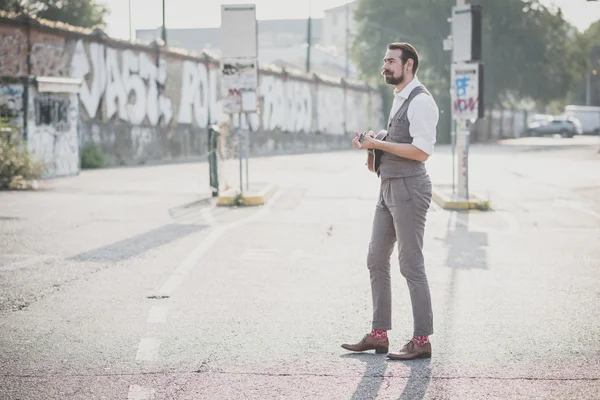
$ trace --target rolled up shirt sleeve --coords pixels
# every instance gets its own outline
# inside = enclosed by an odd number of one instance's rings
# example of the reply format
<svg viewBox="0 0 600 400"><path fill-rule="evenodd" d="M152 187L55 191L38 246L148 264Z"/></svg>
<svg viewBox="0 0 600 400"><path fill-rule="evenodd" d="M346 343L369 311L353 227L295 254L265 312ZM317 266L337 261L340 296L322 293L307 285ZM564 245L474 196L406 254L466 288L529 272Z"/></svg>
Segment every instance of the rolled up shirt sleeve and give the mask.
<svg viewBox="0 0 600 400"><path fill-rule="evenodd" d="M412 144L427 154L432 155L434 151L434 146L436 142L437 125L439 118L439 110L432 96L422 93L415 97L409 106L408 115L410 126L410 134L413 139Z"/></svg>

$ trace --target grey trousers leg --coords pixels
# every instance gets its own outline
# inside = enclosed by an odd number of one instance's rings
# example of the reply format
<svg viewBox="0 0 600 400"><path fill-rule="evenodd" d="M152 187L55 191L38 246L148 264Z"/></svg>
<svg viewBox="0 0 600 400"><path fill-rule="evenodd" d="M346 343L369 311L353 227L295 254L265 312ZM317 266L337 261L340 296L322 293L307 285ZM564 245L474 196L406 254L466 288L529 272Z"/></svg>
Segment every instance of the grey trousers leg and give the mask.
<svg viewBox="0 0 600 400"><path fill-rule="evenodd" d="M375 213L367 261L367 265L370 273L373 303L373 329L391 330L392 325L390 263L390 258L395 242L398 246L399 262L401 273L407 281L412 305L415 336L427 336L433 334L433 317L429 286L424 266L423 239L427 212L430 205L432 193L431 183L428 174L414 177L387 179L381 182L380 194Z"/></svg>

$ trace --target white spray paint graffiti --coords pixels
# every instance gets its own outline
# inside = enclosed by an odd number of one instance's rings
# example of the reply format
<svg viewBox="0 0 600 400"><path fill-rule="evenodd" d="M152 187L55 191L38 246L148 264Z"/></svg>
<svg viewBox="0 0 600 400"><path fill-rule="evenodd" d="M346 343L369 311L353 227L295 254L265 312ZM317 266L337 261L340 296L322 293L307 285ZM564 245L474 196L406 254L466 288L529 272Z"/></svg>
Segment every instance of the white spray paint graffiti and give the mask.
<svg viewBox="0 0 600 400"><path fill-rule="evenodd" d="M192 124L192 117L197 125L203 127L207 125L209 113L208 106L208 91L209 87L208 80L208 72L205 64L197 64L190 61L184 61L183 65L182 82L179 117L178 119L179 123L188 124Z"/></svg>
<svg viewBox="0 0 600 400"><path fill-rule="evenodd" d="M90 119L96 118L100 101L106 87L106 71L104 57L104 45L94 42L89 43L90 57L92 64L90 68L83 41L79 40L76 45L74 54L71 65L71 71L72 77L83 79L92 71L93 77L91 88L85 81L81 87L80 97L83 107L85 108Z"/></svg>
<svg viewBox="0 0 600 400"><path fill-rule="evenodd" d="M167 125L173 119L173 101L158 91L167 84L167 61L161 58L158 67L150 54L142 52L137 54L130 50L119 51L94 42L89 42L89 58L83 41L79 40L76 44L71 66L72 77L88 79L82 85L80 99L90 119L96 119L101 103L105 105L106 119L117 118L137 126L146 122L155 127L162 118ZM344 101L344 88L320 84L315 88L314 83L271 75L260 75L259 89L262 100L261 115L251 114L240 121L236 115L232 124L247 129L280 130L297 133L307 133L315 130L330 134L344 134L344 129L361 129L371 119L368 101L370 94L348 89L348 98ZM179 124L193 124L200 127L222 120L222 103L219 90L220 72L218 68L185 59L182 63L182 82L176 119Z"/></svg>
<svg viewBox="0 0 600 400"><path fill-rule="evenodd" d="M30 89L31 98L30 105L31 110L28 114L28 149L32 156L43 163L45 167L44 177L55 177L76 174L79 169L79 147L77 127L78 103L76 94L52 95L40 95L34 89Z"/></svg>
<svg viewBox="0 0 600 400"><path fill-rule="evenodd" d="M85 79L86 75L93 74L91 87L84 81L80 96L83 105L91 120L96 118L103 94L105 98L107 118L112 118L118 113L120 119L136 125L142 124L146 117L151 125L156 126L162 116L165 124L169 124L173 116L171 99L159 94L158 85L165 85L167 76L167 65L165 60L161 60L158 67L145 52L136 55L130 50L122 51L121 56L123 68L119 69L119 54L116 49L108 48L101 44L90 42L89 47L91 66L83 42L79 40L76 45L71 65L73 77ZM129 102L133 92L134 102Z"/></svg>
<svg viewBox="0 0 600 400"><path fill-rule="evenodd" d="M313 104L309 82L290 80L284 80L278 77L267 75L260 78L260 94L264 97L262 119L263 130L272 130L279 129L290 132L310 132L313 118Z"/></svg>

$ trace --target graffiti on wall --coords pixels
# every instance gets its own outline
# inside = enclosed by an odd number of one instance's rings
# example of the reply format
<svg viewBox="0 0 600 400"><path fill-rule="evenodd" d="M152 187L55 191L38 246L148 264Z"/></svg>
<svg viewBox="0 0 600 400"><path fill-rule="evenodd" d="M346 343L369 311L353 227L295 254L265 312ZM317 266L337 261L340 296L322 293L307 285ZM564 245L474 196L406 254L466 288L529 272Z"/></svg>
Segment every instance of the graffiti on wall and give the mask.
<svg viewBox="0 0 600 400"><path fill-rule="evenodd" d="M3 71L0 75L15 76L24 75L28 72L25 69L25 58L27 51L26 41L24 35L19 31L15 31L10 33L4 33L0 32L0 71Z"/></svg>
<svg viewBox="0 0 600 400"><path fill-rule="evenodd" d="M89 43L89 58L83 42L79 40L75 46L75 50L71 63L71 77L84 79L80 95L82 105L90 119L97 118L99 107L103 98L106 109L106 118L111 119L115 117L135 125L141 124L147 119L150 125L156 126L162 117L165 124L169 123L173 117L172 100L159 93L159 86L165 86L167 77L167 69L166 60L161 59L158 65L145 53L136 54L128 49L119 54L116 49L94 42Z"/></svg>
<svg viewBox="0 0 600 400"><path fill-rule="evenodd" d="M65 52L64 43L41 42L32 43L30 61L31 59L32 73L38 76L68 76L69 72L68 63L65 62Z"/></svg>
<svg viewBox="0 0 600 400"><path fill-rule="evenodd" d="M45 171L43 177L52 177L72 175L79 171L79 146L77 126L78 106L76 94L51 95L38 93L34 89L30 89L33 105L32 109L28 114L29 127L28 138L28 149L32 155L45 165Z"/></svg>
<svg viewBox="0 0 600 400"><path fill-rule="evenodd" d="M23 85L0 85L0 117L7 118L15 118L22 114L23 104Z"/></svg>
<svg viewBox="0 0 600 400"><path fill-rule="evenodd" d="M68 97L62 96L45 95L43 96L37 96L34 100L34 109L36 126L45 125L52 125L57 132L65 132L71 130L71 120L70 116L71 108L71 102Z"/></svg>
<svg viewBox="0 0 600 400"><path fill-rule="evenodd" d="M209 113L209 76L207 68L205 64L185 60L183 63L181 94L179 106L179 111L178 122L184 124L191 124L193 120L199 126L205 127L208 123ZM213 73L212 77L217 77Z"/></svg>
<svg viewBox="0 0 600 400"><path fill-rule="evenodd" d="M278 129L289 132L310 132L313 119L313 101L309 83L303 81L285 80L279 77L269 75L261 76L260 83L260 93L263 97L262 124L263 129L271 131Z"/></svg>

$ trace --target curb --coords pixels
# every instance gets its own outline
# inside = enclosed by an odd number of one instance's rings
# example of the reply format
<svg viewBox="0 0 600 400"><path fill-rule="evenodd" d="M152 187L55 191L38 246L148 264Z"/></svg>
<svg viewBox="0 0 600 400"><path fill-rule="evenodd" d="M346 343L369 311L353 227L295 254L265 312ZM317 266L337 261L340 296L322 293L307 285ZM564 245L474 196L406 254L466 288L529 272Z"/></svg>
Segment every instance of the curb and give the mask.
<svg viewBox="0 0 600 400"><path fill-rule="evenodd" d="M492 209L489 200L484 200L483 197L474 193L470 193L469 199L459 198L453 194L451 186L439 185L438 187L434 187L432 194L432 200L438 205L444 209L449 210L470 210L491 211Z"/></svg>
<svg viewBox="0 0 600 400"><path fill-rule="evenodd" d="M217 206L230 206L234 205L247 206L256 206L263 205L272 197L276 190L276 186L272 184L254 184L255 189L243 192L240 197L238 189L228 189L218 196L217 201Z"/></svg>

